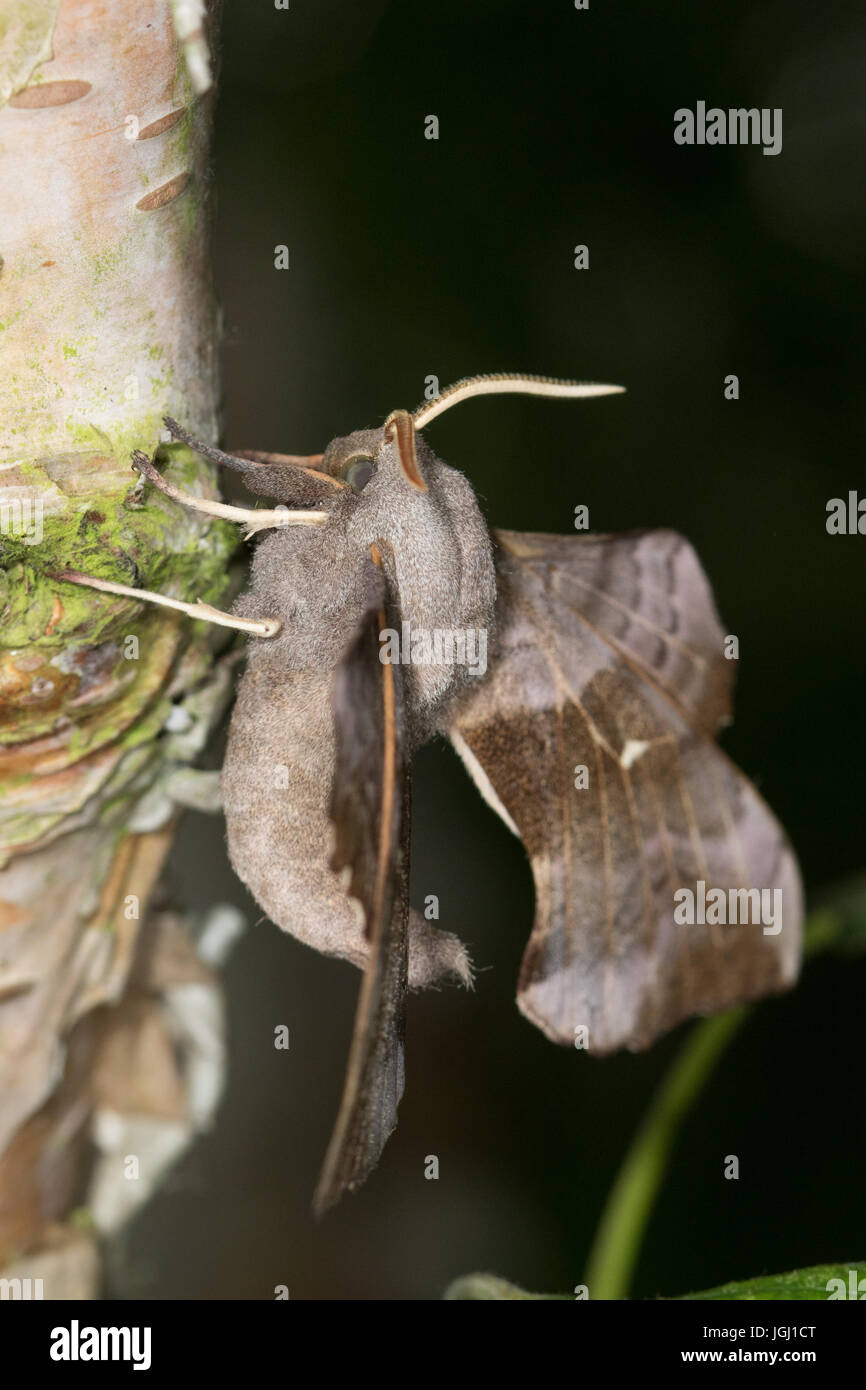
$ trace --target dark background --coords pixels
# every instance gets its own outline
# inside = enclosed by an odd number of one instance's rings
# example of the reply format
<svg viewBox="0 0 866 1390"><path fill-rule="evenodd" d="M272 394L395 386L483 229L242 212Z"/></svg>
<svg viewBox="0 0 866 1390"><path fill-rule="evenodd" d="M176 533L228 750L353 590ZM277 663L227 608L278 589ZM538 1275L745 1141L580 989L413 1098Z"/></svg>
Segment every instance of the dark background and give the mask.
<svg viewBox="0 0 866 1390"><path fill-rule="evenodd" d="M492 522L506 527L570 532L576 503L587 503L593 530L672 526L694 542L712 580L726 628L741 638L737 720L723 741L788 826L811 895L863 866L864 538L826 535L826 501L866 485L863 475L863 298L866 21L859 5L626 3L498 0L293 0L287 13L265 0L226 0L215 152L216 276L224 311L225 441L231 446L306 452L422 399L424 378L513 370L625 383L627 396L573 405L511 398L471 402L430 428L439 455L468 473ZM687 1034L684 1027L645 1054L598 1061L551 1044L516 1012L513 987L532 916L531 873L515 841L484 805L449 748L435 745L417 758L413 899L439 894L443 924L466 939L479 972L474 995L448 990L410 1000L407 1085L398 1128L368 1186L316 1225L308 1207L338 1102L359 977L350 966L315 955L260 918L226 861L221 822L188 816L173 860L172 881L181 903L239 902L253 922L226 971L233 1062L220 1119L136 1222L121 1251L117 1296L267 1298L284 1282L294 1298L436 1298L455 1275L486 1268L536 1290L570 1290L580 1279L601 1203L655 1086ZM641 1256L634 1295L671 1294L810 1263L864 1258L862 1006L866 965L825 958L809 965L795 993L760 1005L685 1122ZM754 147L680 148L673 143L673 110L707 104L784 108L783 152L774 159ZM590 271L573 270L574 244L590 245ZM723 1180L723 1156L740 1155L740 1181ZM741 400L723 400L725 374L739 374ZM273 1028L290 1026L291 1051L274 1051ZM291 271L274 270L275 245L290 246ZM424 1181L424 1156L439 1155L440 1181ZM439 142L423 138L425 115L439 115Z"/></svg>

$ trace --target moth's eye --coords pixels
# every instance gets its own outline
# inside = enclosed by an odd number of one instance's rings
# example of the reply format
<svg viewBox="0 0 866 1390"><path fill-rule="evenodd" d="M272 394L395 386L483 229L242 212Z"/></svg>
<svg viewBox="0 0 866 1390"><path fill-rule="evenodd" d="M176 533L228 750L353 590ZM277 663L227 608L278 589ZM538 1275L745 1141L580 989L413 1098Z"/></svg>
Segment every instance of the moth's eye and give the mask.
<svg viewBox="0 0 866 1390"><path fill-rule="evenodd" d="M371 479L375 470L372 458L366 455L359 455L349 459L344 466L344 476L346 481L355 493L360 493Z"/></svg>

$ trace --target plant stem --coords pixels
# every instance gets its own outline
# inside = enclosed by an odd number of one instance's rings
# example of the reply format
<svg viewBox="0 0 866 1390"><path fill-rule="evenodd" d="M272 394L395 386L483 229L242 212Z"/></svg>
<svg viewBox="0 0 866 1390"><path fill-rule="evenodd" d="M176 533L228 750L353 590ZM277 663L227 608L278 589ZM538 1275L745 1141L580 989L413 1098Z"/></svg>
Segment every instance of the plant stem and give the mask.
<svg viewBox="0 0 866 1390"><path fill-rule="evenodd" d="M751 1010L745 1005L708 1019L696 1026L654 1098L624 1160L609 1195L590 1252L585 1280L592 1300L616 1300L626 1297L648 1218L660 1186L681 1117L688 1110L729 1041Z"/></svg>

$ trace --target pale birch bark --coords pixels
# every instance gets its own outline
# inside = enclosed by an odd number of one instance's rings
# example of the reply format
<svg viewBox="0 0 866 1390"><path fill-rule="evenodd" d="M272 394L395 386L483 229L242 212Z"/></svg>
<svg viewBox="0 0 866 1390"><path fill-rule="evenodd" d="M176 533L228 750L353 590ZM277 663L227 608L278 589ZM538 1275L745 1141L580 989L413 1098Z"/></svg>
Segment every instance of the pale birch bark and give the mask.
<svg viewBox="0 0 866 1390"><path fill-rule="evenodd" d="M217 435L217 317L210 276L207 226L212 20L196 0L0 0L0 930L0 1272L45 1279L44 1296L93 1296L99 1287L95 1234L116 1228L212 1112L219 1086L222 1020L212 978L173 917L146 913L173 831L176 791L230 693L230 671L214 659L211 635L177 614L53 581L49 571L66 566L185 598L219 602L235 532L134 485L130 449L154 450L167 413L210 441ZM176 478L199 495L216 496L213 472L176 445L169 451ZM129 1156L139 1159L139 1178L129 1176Z"/></svg>

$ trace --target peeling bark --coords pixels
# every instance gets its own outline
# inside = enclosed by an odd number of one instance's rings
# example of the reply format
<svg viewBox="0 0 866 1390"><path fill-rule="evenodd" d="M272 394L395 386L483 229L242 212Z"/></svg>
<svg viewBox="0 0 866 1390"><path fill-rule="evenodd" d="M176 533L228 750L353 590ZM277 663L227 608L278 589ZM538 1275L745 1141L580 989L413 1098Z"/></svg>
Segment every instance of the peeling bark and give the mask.
<svg viewBox="0 0 866 1390"><path fill-rule="evenodd" d="M148 907L176 822L175 790L231 695L230 661L215 659L212 635L172 613L64 584L51 576L65 566L185 599L219 602L236 537L232 528L187 511L136 481L128 460L133 448L153 452L163 432L162 415L174 415L205 440L217 437L217 318L209 265L207 155L211 110L205 6L168 0L6 0L0 7L0 977L0 1265L52 1272L45 1296L92 1296L97 1288L96 1229L113 1230L209 1116L218 1092L221 1016L213 976ZM214 472L181 445L165 450L169 475L200 496L216 497ZM132 1151L147 1169L138 1189L117 1168Z"/></svg>

